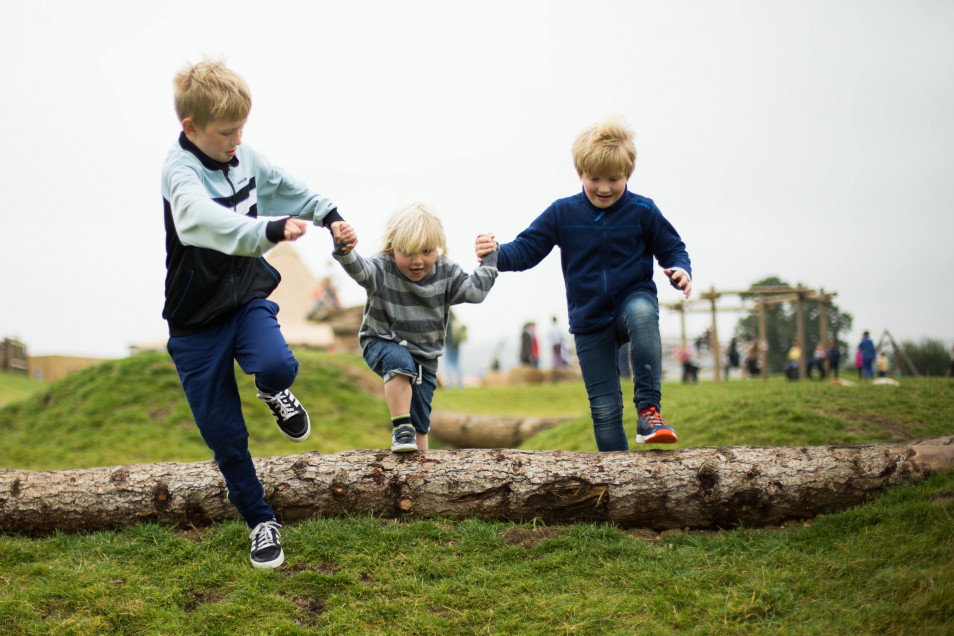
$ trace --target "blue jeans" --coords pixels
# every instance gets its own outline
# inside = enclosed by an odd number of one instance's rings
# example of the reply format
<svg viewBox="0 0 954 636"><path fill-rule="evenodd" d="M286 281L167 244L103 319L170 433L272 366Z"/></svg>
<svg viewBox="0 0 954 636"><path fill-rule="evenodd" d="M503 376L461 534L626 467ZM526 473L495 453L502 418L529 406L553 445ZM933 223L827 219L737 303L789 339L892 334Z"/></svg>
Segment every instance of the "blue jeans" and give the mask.
<svg viewBox="0 0 954 636"><path fill-rule="evenodd" d="M628 341L630 345L630 358L634 384L634 402L638 411L649 406L660 407L662 350L658 324L658 299L653 291L637 291L627 297L610 323L598 331L574 335L577 353L589 401L598 450L602 452L628 450L628 443L623 424L623 406L617 358L619 348Z"/></svg>
<svg viewBox="0 0 954 636"><path fill-rule="evenodd" d="M397 375L402 375L410 378L412 390L410 413L412 424L417 432L425 435L429 433L431 406L434 392L437 383L436 372L421 365L415 361L407 348L392 341L371 338L363 351L363 357L373 371L382 377L385 383Z"/></svg>
<svg viewBox="0 0 954 636"><path fill-rule="evenodd" d="M248 432L241 408L241 400L235 377L234 361L238 362L245 373L255 375L255 383L262 392L273 393L289 388L297 375L298 363L282 336L277 319L278 305L266 299L256 299L240 308L231 319L203 333L169 338L167 348L175 365L196 423L203 438L210 449L227 485L229 499L250 527L275 517L274 511L264 500L263 491L248 449Z"/></svg>

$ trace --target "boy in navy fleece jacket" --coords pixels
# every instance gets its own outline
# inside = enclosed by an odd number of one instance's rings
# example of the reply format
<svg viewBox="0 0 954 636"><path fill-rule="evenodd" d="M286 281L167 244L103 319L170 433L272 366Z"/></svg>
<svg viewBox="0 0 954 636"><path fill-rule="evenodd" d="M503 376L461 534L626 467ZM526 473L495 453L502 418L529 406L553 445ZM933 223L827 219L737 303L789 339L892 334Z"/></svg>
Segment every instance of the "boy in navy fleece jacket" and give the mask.
<svg viewBox="0 0 954 636"><path fill-rule="evenodd" d="M653 258L657 259L671 283L689 298L691 291L691 264L683 241L652 200L630 192L626 185L634 169L636 153L631 129L622 121L610 120L584 130L572 145L575 167L584 187L581 193L555 201L510 243L497 245L492 234L480 235L477 244L478 258L499 246L498 271L524 271L540 263L556 245L560 248L569 314L569 330L574 336L577 353L590 404L597 446L600 451L628 450L628 444L623 424L623 407L617 368L617 351L629 341L634 379L634 402L638 413L636 443L673 443L678 440L674 430L661 418L661 343L658 325L658 301L653 276Z"/></svg>

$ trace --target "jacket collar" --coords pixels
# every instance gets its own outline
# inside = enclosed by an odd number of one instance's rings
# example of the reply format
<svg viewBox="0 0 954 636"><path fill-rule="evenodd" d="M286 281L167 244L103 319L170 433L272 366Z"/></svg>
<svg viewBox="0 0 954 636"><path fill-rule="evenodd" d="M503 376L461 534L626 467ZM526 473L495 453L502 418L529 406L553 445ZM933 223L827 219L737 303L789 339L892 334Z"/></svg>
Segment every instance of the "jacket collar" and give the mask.
<svg viewBox="0 0 954 636"><path fill-rule="evenodd" d="M181 148L191 153L199 159L203 166L210 170L217 170L225 172L227 175L229 167L236 167L240 164L237 156L233 157L229 162L225 163L217 161L209 157L187 138L184 132L180 132L179 140L179 144Z"/></svg>
<svg viewBox="0 0 954 636"><path fill-rule="evenodd" d="M619 199L607 208L599 208L592 203L586 194L585 190L581 190L579 195L586 206L600 216L607 213L611 213L624 207L630 199L630 192L627 188Z"/></svg>

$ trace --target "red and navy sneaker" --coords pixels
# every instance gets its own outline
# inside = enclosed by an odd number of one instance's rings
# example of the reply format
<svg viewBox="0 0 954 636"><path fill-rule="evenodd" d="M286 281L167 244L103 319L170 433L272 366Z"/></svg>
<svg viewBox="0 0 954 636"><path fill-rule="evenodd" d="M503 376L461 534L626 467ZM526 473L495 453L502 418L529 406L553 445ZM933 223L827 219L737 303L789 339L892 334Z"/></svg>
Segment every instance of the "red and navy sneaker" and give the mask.
<svg viewBox="0 0 954 636"><path fill-rule="evenodd" d="M638 415L636 441L637 444L649 443L677 443L677 437L673 428L665 424L658 410L655 406L651 406L639 411Z"/></svg>

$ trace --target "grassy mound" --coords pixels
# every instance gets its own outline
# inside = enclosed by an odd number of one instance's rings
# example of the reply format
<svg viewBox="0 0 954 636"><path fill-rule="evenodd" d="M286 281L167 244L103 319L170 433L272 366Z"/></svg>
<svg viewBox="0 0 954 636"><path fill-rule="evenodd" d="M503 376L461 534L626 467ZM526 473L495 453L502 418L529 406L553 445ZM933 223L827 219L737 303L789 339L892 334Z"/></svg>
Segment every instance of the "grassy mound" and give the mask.
<svg viewBox="0 0 954 636"><path fill-rule="evenodd" d="M54 383L30 397L0 409L0 433L6 442L0 447L0 466L37 470L45 470L166 461L190 462L210 459L210 452L200 437L174 367L168 355L155 352L107 362L83 370ZM309 412L313 432L306 442L295 444L282 437L268 408L256 398L252 379L236 367L244 413L250 434L250 449L254 456L284 455L316 450L326 454L352 448L381 447L390 442L386 426L388 418L380 381L359 357L305 352L298 354L300 369L293 391Z"/></svg>
<svg viewBox="0 0 954 636"><path fill-rule="evenodd" d="M39 470L167 461L203 461L211 457L196 428L172 362L166 354L155 353L106 362L40 388L34 395L0 409L0 466ZM862 383L850 387L820 382L791 382L774 377L768 382L753 380L688 385L663 383L663 417L678 430L681 447L732 445L811 445L901 442L954 434L954 384L944 378L910 379L895 387ZM254 457L292 454L315 450L326 454L356 448L384 448L389 445L388 414L380 381L359 356L304 352L297 353L301 368L293 390L310 413L313 430L309 440L297 445L280 436L269 410L256 397L252 379L235 367ZM565 383L436 391L433 409L491 415L569 417L574 420L541 433L523 444L523 449L596 451L585 390L580 380ZM635 411L631 403L631 386L624 382L625 422L630 441L635 434Z"/></svg>
<svg viewBox="0 0 954 636"><path fill-rule="evenodd" d="M951 634L954 624L954 472L893 490L868 505L780 529L656 533L594 524L555 526L468 521L385 521L366 516L310 520L283 528L287 563L274 572L254 571L248 563L248 529L237 520L183 531L148 523L122 530L35 538L0 535L0 634L178 634L609 633ZM0 411L0 466L47 469L169 460L195 461L208 459L168 356L156 354L114 361L82 371ZM734 444L789 445L897 441L954 434L954 383L941 379L905 380L898 388L867 384L850 387L773 380L691 385L665 384L663 413L680 434L680 447ZM303 353L295 391L311 414L314 431L305 444L291 444L279 435L268 410L255 399L250 379L239 374L254 453L259 456L387 445L387 412L378 380L358 357ZM568 384L436 392L435 409L487 414L565 416L576 418L529 440L526 447L594 450L582 383ZM627 427L632 435L633 412L627 397Z"/></svg>

